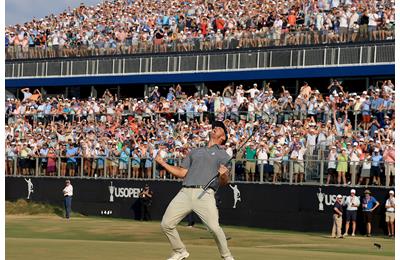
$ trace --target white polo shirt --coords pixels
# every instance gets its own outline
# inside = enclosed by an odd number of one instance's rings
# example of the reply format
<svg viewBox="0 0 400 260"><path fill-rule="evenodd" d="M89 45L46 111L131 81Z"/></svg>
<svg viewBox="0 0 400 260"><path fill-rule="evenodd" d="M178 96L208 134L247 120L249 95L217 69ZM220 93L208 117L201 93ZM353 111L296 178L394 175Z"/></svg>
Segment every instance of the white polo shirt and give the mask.
<svg viewBox="0 0 400 260"><path fill-rule="evenodd" d="M393 199L390 199L390 198L386 200L386 206L388 206L395 205L395 201L394 197ZM393 207L389 207L391 208L386 208L386 211L389 212L395 212L395 208Z"/></svg>
<svg viewBox="0 0 400 260"><path fill-rule="evenodd" d="M73 196L73 186L70 184L64 188L63 191L64 196Z"/></svg>
<svg viewBox="0 0 400 260"><path fill-rule="evenodd" d="M359 205L360 205L360 201L358 197L356 196L348 196L345 201L345 205L347 206L347 210L350 211L355 211L357 210ZM352 206L353 203L356 206Z"/></svg>

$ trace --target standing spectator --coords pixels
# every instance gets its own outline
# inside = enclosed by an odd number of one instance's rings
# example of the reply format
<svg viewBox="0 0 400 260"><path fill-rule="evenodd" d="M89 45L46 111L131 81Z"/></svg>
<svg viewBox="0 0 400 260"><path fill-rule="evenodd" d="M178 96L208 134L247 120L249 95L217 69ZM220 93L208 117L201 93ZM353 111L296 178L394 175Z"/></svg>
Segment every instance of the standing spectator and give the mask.
<svg viewBox="0 0 400 260"><path fill-rule="evenodd" d="M371 158L372 162L371 169L371 173L373 177L373 184L376 185L380 186L381 184L380 177L380 173L382 157L380 154L379 148L374 148L374 151Z"/></svg>
<svg viewBox="0 0 400 260"><path fill-rule="evenodd" d="M256 161L256 154L257 152L256 148L255 143L251 143L249 147L248 145L246 148L246 164L245 168L246 174L246 181L255 181Z"/></svg>
<svg viewBox="0 0 400 260"><path fill-rule="evenodd" d="M386 148L383 155L383 159L385 163L385 170L386 186L389 186L391 183L394 187L395 166L395 149L394 149L392 144L390 142L386 147Z"/></svg>
<svg viewBox="0 0 400 260"><path fill-rule="evenodd" d="M69 219L70 217L72 201L73 191L73 187L70 182L70 180L66 180L65 183L66 186L65 187L63 190L64 200L64 205L66 213L66 218Z"/></svg>
<svg viewBox="0 0 400 260"><path fill-rule="evenodd" d="M362 201L362 208L364 217L364 221L366 225L366 233L367 237L370 237L371 235L371 224L373 215L373 211L380 205L378 201L372 196L370 195L371 193L368 189L364 191L365 196Z"/></svg>
<svg viewBox="0 0 400 260"><path fill-rule="evenodd" d="M355 196L356 192L355 189L351 189L350 196L347 197L345 201L346 209L346 221L345 232L344 236L347 236L350 225L350 221L352 225L352 236L355 236L357 217L357 212L359 205L360 207L360 202L359 197Z"/></svg>
<svg viewBox="0 0 400 260"><path fill-rule="evenodd" d="M343 238L342 233L341 235L342 223L343 210L342 199L342 195L338 194L336 198L336 202L334 203L333 212L333 224L331 237L334 238Z"/></svg>
<svg viewBox="0 0 400 260"><path fill-rule="evenodd" d="M67 170L69 174L69 176L74 176L77 165L77 161L75 156L78 154L78 148L74 146L76 145L70 143L66 151L67 163Z"/></svg>
<svg viewBox="0 0 400 260"><path fill-rule="evenodd" d="M336 146L331 146L328 156L327 161L328 159L328 174L326 184L329 184L332 177L334 183L336 179L336 175L337 157L338 157L337 150Z"/></svg>
<svg viewBox="0 0 400 260"><path fill-rule="evenodd" d="M345 148L341 148L341 152L338 156L337 158L338 162L336 170L338 173L338 184L341 184L341 180L344 186L345 184L346 186L346 176L348 165L347 166L348 159L347 152Z"/></svg>
<svg viewBox="0 0 400 260"><path fill-rule="evenodd" d="M359 169L360 153L358 149L357 150L358 144L357 142L354 142L351 149L349 158L350 162L350 166L351 182L352 185L355 185L356 181L356 179Z"/></svg>
<svg viewBox="0 0 400 260"><path fill-rule="evenodd" d="M299 143L295 145L294 149L291 154L291 159L293 162L293 168L294 182L297 183L302 183L304 179L304 175L305 171L304 166L304 157L306 149Z"/></svg>
<svg viewBox="0 0 400 260"><path fill-rule="evenodd" d="M267 180L268 178L267 172L268 160L268 150L266 145L263 141L260 145L261 146L257 151L257 163L259 167L260 179L260 181L264 181L261 178L261 171L265 177L262 177Z"/></svg>
<svg viewBox="0 0 400 260"><path fill-rule="evenodd" d="M386 209L386 214L385 219L387 223L388 231L388 236L390 237L394 237L394 230L395 212L395 201L394 192L395 191L391 190L389 192L389 197L386 201L385 207Z"/></svg>
<svg viewBox="0 0 400 260"><path fill-rule="evenodd" d="M151 206L153 194L153 191L151 191L149 185L147 184L145 184L145 186L141 191L139 195L141 207L141 216L140 220L142 220L146 221L151 220L150 208Z"/></svg>
<svg viewBox="0 0 400 260"><path fill-rule="evenodd" d="M53 147L50 147L48 152L47 155L48 159L47 160L47 166L46 173L50 176L54 176L56 169L57 156L55 151Z"/></svg>
<svg viewBox="0 0 400 260"><path fill-rule="evenodd" d="M361 174L358 183L358 185L362 185L364 178L366 179L365 184L368 185L369 185L371 174L371 156L368 152L364 154L364 161L363 159Z"/></svg>

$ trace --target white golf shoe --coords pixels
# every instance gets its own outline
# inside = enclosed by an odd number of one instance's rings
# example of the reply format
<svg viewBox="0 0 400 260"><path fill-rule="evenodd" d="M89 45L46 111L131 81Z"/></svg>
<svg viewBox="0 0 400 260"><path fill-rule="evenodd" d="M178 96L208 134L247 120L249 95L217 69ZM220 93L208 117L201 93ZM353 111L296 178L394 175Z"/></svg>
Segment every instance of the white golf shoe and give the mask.
<svg viewBox="0 0 400 260"><path fill-rule="evenodd" d="M174 252L172 256L166 260L180 260L187 259L189 257L189 253L185 250L186 251L178 252Z"/></svg>

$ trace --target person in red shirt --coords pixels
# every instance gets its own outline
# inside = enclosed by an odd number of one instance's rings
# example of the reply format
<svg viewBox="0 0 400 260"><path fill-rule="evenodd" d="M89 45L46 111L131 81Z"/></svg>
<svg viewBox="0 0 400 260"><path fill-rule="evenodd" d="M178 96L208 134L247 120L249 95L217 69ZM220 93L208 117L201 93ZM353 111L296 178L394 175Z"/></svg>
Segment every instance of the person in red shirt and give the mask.
<svg viewBox="0 0 400 260"><path fill-rule="evenodd" d="M222 16L223 15L218 15L220 16L216 19L215 23L216 23L217 30L221 30L222 31L224 30L225 22Z"/></svg>

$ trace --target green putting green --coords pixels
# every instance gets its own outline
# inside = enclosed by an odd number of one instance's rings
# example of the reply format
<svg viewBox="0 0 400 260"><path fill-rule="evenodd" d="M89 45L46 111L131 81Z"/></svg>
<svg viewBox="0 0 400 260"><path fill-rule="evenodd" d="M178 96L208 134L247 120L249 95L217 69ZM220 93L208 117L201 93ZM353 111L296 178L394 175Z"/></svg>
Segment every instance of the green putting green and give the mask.
<svg viewBox="0 0 400 260"><path fill-rule="evenodd" d="M159 222L140 222L132 220L94 217L75 217L68 220L64 219L59 216L48 215L6 215L5 219L6 247L6 259L18 260L49 259L147 259L167 259L171 251L165 236L161 232ZM323 234L277 231L241 227L223 226L224 231L229 239L228 243L233 254L236 259L344 259L393 259L395 250L394 240L383 237L350 237L343 239L329 239L330 220L327 220L327 233ZM182 225L178 227L182 239L191 255L189 259L205 259L209 260L220 259L216 245L211 235L202 224L191 228ZM374 243L381 244L381 249L375 248Z"/></svg>

